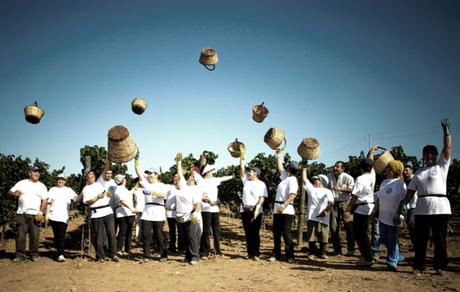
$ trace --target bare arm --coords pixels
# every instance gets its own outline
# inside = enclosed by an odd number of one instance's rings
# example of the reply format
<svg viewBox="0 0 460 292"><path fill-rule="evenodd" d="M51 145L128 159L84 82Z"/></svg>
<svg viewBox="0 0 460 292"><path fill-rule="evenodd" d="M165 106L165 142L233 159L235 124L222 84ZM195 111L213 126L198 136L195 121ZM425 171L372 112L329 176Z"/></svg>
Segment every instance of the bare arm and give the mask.
<svg viewBox="0 0 460 292"><path fill-rule="evenodd" d="M232 175L228 176L226 176L220 177L218 178L220 183L233 179L235 177Z"/></svg>
<svg viewBox="0 0 460 292"><path fill-rule="evenodd" d="M346 213L350 213L351 210L353 206L357 200L358 197L354 195L351 195L351 198L345 210Z"/></svg>
<svg viewBox="0 0 460 292"><path fill-rule="evenodd" d="M443 140L443 147L442 151L443 155L446 160L450 159L452 152L452 143L450 129L450 120L447 118L446 118L442 120L441 124L443 128L444 135Z"/></svg>
<svg viewBox="0 0 460 292"><path fill-rule="evenodd" d="M240 159L240 177L243 178L244 178L245 174L244 159Z"/></svg>
<svg viewBox="0 0 460 292"><path fill-rule="evenodd" d="M277 149L275 153L276 161L276 163L277 169L279 173L283 172L285 170L283 165L282 156L281 158L282 151L279 149Z"/></svg>
<svg viewBox="0 0 460 292"><path fill-rule="evenodd" d="M379 149L381 147L377 145L375 145L371 147L368 152L367 157L372 159L373 161L374 159L374 157L375 151Z"/></svg>
<svg viewBox="0 0 460 292"><path fill-rule="evenodd" d="M182 153L177 153L176 155L176 159L177 173L181 179L182 178L184 177L182 166L182 161L183 157Z"/></svg>

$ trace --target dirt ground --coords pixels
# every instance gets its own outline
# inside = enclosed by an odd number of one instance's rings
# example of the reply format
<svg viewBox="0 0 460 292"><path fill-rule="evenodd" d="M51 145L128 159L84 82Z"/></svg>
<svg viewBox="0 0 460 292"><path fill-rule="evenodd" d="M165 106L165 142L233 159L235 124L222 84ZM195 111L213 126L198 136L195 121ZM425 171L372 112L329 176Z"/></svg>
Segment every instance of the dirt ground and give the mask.
<svg viewBox="0 0 460 292"><path fill-rule="evenodd" d="M261 231L261 249L262 255L260 261L246 260L244 235L241 220L221 214L222 237L221 242L224 257L200 261L196 267L181 262L182 255L171 255L169 261L161 263L156 260L141 265L138 260L121 259L119 263L108 261L101 263L94 262L91 257L80 256L81 231L79 227L84 221L80 218L72 221L68 228L66 263L58 263L52 259L52 228L43 228L40 237L40 261L15 264L11 260L14 256L14 239L7 239L0 257L0 267L2 271L0 281L0 291L153 291L215 291L219 290L236 291L258 290L263 291L433 291L460 291L460 220L451 220L453 232L448 239L448 249L450 261L446 274L442 276L435 275L431 268L432 248L429 248L428 269L421 277L413 276L410 264L413 254L408 251L407 233L402 232L401 245L402 253L407 259L399 265L399 272L387 272L384 256L370 268L356 268L355 263L359 257L331 256L326 260L308 260L301 248L296 247L296 263L290 264L284 261L271 262L267 261L273 245L271 232L268 228ZM134 252L140 260L141 248L135 247Z"/></svg>

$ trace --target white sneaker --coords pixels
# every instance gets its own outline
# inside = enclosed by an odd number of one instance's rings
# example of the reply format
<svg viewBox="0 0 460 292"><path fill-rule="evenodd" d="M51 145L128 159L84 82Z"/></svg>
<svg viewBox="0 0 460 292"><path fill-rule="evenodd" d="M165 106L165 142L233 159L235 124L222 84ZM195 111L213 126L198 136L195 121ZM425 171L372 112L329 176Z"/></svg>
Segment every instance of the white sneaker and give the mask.
<svg viewBox="0 0 460 292"><path fill-rule="evenodd" d="M59 262L65 262L65 257L62 255L60 255L57 260Z"/></svg>

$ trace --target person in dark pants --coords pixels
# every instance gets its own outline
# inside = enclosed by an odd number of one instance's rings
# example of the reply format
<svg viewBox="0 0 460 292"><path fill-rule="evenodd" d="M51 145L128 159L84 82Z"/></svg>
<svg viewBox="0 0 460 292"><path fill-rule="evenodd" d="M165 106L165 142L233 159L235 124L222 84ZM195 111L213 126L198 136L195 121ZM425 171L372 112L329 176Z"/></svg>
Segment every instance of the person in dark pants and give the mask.
<svg viewBox="0 0 460 292"><path fill-rule="evenodd" d="M66 186L65 186L67 178L64 173L57 174L57 187L52 187L49 191L49 195L46 214L45 217L51 226L54 234L54 241L57 253L56 258L58 262L64 262L65 260L64 254L65 242L65 235L69 219L69 211L71 202L75 202L78 197L74 190Z"/></svg>
<svg viewBox="0 0 460 292"><path fill-rule="evenodd" d="M246 173L244 163L246 150L243 145L241 146L240 153L240 174L243 184L243 188L242 203L240 207L240 212L246 239L247 255L247 259L260 260L260 231L263 213L263 208L262 210L263 203L268 194L267 188L264 182L259 179L261 172L259 168L255 167L250 167Z"/></svg>
<svg viewBox="0 0 460 292"><path fill-rule="evenodd" d="M39 181L40 175L40 171L38 167L34 166L29 169L29 178L17 182L10 190L8 194L13 197L18 198L18 207L15 220L17 229L16 234L16 256L13 260L13 262L21 262L25 260L26 256L25 250L26 242L26 236L29 235L29 241L30 259L34 262L39 259L38 249L39 239L39 224L44 218L43 213L46 207L46 202L48 194L46 186Z"/></svg>
<svg viewBox="0 0 460 292"><path fill-rule="evenodd" d="M406 223L407 225L411 241L412 246L409 249L409 251L414 251L415 249L415 211L417 200L417 194L415 193L413 197L409 203L407 205ZM405 183L408 186L414 175L413 176L414 171L411 165L405 165L403 174Z"/></svg>
<svg viewBox="0 0 460 292"><path fill-rule="evenodd" d="M170 253L176 253L178 250L180 254L181 253L185 252L185 236L182 230L178 228L178 223L176 219L176 209L175 211L176 203L176 196L178 192L180 192L182 187L180 181L179 175L175 174L173 178L173 184L171 185L167 195L166 206L166 214L169 231L169 247L168 249ZM176 235L176 230L177 232L177 238ZM177 249L176 246L176 241L177 243Z"/></svg>
<svg viewBox="0 0 460 292"><path fill-rule="evenodd" d="M357 266L364 267L368 267L373 265L373 260L371 252L371 245L368 233L369 225L369 215L372 213L374 205L374 191L376 176L373 167L374 160L373 162L374 153L380 146L373 146L369 151L367 157L362 159L360 162L361 175L356 180L351 194L351 198L344 214L346 221L353 213L353 230L354 236L359 248L362 258L357 262Z"/></svg>
<svg viewBox="0 0 460 292"><path fill-rule="evenodd" d="M101 262L104 261L105 253L104 248L105 238L108 242L108 250L109 256L113 261L118 262L119 258L117 255L117 251L115 229L115 221L113 211L109 204L111 193L106 191L102 185L96 182L96 174L94 170L90 169L86 169L84 172L84 176L86 179L86 186L82 189L83 202L90 207L91 213L91 217L90 221L91 227L91 231L93 235L93 244L96 250L96 260Z"/></svg>
<svg viewBox="0 0 460 292"><path fill-rule="evenodd" d="M294 263L294 245L292 241L291 230L292 223L295 215L295 211L292 204L297 194L298 188L298 184L296 176L300 171L300 167L298 163L294 162L289 163L285 168L283 165L280 148L276 152L276 163L277 171L279 172L281 181L278 185L275 200L273 214L273 225L274 247L272 255L269 259L269 261L281 260L281 236L283 236L285 247L285 252L288 263Z"/></svg>
<svg viewBox="0 0 460 292"><path fill-rule="evenodd" d="M450 203L447 197L447 180L448 172L452 157L452 141L450 129L450 120L446 118L442 120L441 124L444 132L442 153L438 155L438 151L435 145L426 145L423 149L423 159L426 165L418 170L409 184L406 197L401 203L399 208L398 217L401 212L402 208L411 200L416 192L418 197L415 212L415 257L413 271L414 275L420 275L425 268L426 252L430 231L432 232L432 240L434 244L434 251L433 266L437 274L442 275L447 267L448 261L446 240L447 234L447 227L451 212L451 208Z"/></svg>

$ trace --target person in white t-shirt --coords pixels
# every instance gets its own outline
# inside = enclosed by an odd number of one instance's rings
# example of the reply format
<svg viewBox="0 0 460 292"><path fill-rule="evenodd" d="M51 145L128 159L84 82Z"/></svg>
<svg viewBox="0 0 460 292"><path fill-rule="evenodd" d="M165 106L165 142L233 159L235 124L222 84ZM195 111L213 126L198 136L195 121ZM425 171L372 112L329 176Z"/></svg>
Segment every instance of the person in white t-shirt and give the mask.
<svg viewBox="0 0 460 292"><path fill-rule="evenodd" d="M200 245L200 259L207 259L210 254L210 241L209 239L211 228L214 241L214 253L217 257L222 255L220 247L220 226L219 217L218 194L218 187L221 183L234 178L234 176L213 177L213 173L215 169L214 165L206 164L203 169L200 176L198 168L193 168L192 172L198 186L203 190L202 205L202 211L201 209L203 223L203 227Z"/></svg>
<svg viewBox="0 0 460 292"><path fill-rule="evenodd" d="M246 149L242 146L240 150L240 174L243 184L243 188L242 203L240 207L240 212L245 233L246 238L247 256L248 259L259 260L260 254L260 231L263 214L263 208L262 208L265 198L268 197L268 192L265 183L259 179L261 172L259 168L254 166L245 171L245 165L244 165Z"/></svg>
<svg viewBox="0 0 460 292"><path fill-rule="evenodd" d="M281 236L283 236L287 261L290 263L294 262L294 246L291 234L291 228L295 215L295 211L292 204L297 195L298 187L298 182L296 176L300 171L300 167L298 163L294 162L290 163L284 168L280 148L276 152L276 164L277 170L280 175L281 182L278 184L273 211L273 225L274 247L272 255L269 259L269 261L281 260Z"/></svg>
<svg viewBox="0 0 460 292"><path fill-rule="evenodd" d="M401 258L399 254L399 224L395 224L394 219L398 209L401 200L405 197L406 191L406 185L403 180L403 175L404 165L398 160L394 160L389 162L385 170L385 174L387 177L381 184L378 192L375 193L376 200L374 209L371 217L378 215L380 240L387 248L387 266L390 271L397 271L397 264Z"/></svg>
<svg viewBox="0 0 460 292"><path fill-rule="evenodd" d="M412 245L409 249L409 251L414 251L415 245L415 211L417 199L417 194L415 193L413 197L409 203L408 202L407 207L406 222L410 237ZM413 167L409 165L405 165L403 174L405 182L407 187L413 178L414 176L414 172Z"/></svg>
<svg viewBox="0 0 460 292"><path fill-rule="evenodd" d="M113 173L110 162L107 158L105 161L103 170L101 174L97 179L96 182L97 182L103 186L106 191L106 192L110 192L113 194L114 193L117 186L113 178L112 180ZM110 196L110 198L109 203L112 208L114 212L117 207L117 203L115 197L115 196Z"/></svg>
<svg viewBox="0 0 460 292"><path fill-rule="evenodd" d="M168 260L168 250L166 246L163 229L166 219L165 201L169 187L159 180L159 176L160 172L154 168L149 168L142 173L139 160L139 151L135 158L135 170L139 178L140 183L143 189L145 204L141 219L143 228L143 261L147 262L152 258L151 253L151 246L153 239L158 245L160 256L160 262L164 262Z"/></svg>
<svg viewBox="0 0 460 292"><path fill-rule="evenodd" d="M84 173L84 177L86 180L86 184L82 191L83 199L83 203L90 207L91 215L90 221L92 234L94 234L93 238L93 244L96 250L96 261L103 262L105 256L104 247L105 241L107 238L108 244L109 257L114 261L118 263L119 259L117 255L117 251L115 229L115 221L113 211L109 204L110 198L113 194L111 192L107 192L102 185L96 182L96 172L92 169L85 169Z"/></svg>
<svg viewBox="0 0 460 292"><path fill-rule="evenodd" d="M307 236L309 243L309 259L314 259L315 255L322 259L327 259L326 248L328 241L330 217L330 212L334 206L334 198L332 192L327 187L329 184L329 180L327 176L322 174L312 177L314 184L310 183L307 177L307 168L302 168L302 177L303 185L308 195L308 213ZM319 242L319 252L317 252L316 242Z"/></svg>
<svg viewBox="0 0 460 292"><path fill-rule="evenodd" d="M374 207L374 192L376 177L373 167L374 161L373 162L374 153L380 146L373 146L369 151L367 157L362 159L360 162L361 175L356 180L351 194L351 198L344 214L344 219L347 220L353 213L353 233L361 254L361 259L357 262L357 266L368 267L373 265L373 260L371 252L371 245L368 233L369 225L369 217Z"/></svg>
<svg viewBox="0 0 460 292"><path fill-rule="evenodd" d="M134 206L137 211L136 216L135 228L136 230L135 235L136 233L136 239L138 243L142 243L143 242L142 231L142 223L141 219L143 210L144 210L145 204L145 196L143 192L143 188L141 186L139 182L139 178L137 177L133 179L132 184L134 185L131 191L133 193L134 201Z"/></svg>
<svg viewBox="0 0 460 292"><path fill-rule="evenodd" d="M135 215L137 212L133 205L133 193L126 188L126 179L124 175L119 174L116 175L114 180L117 185L114 195L117 206L115 210L115 215L117 224L119 228L117 236L117 249L120 255L127 255L128 259L132 258L131 252L131 248L132 230L134 223L135 219ZM123 251L123 246L124 248L124 254Z"/></svg>
<svg viewBox="0 0 460 292"><path fill-rule="evenodd" d="M40 175L40 171L38 167L34 166L29 169L29 178L17 182L10 190L8 194L13 197L18 198L18 207L15 220L17 230L16 235L16 255L12 262L21 262L25 260L26 256L25 252L26 240L26 236L29 235L29 243L30 259L34 262L39 259L38 249L39 239L39 224L44 218L43 213L46 207L46 201L48 194L46 186L39 181Z"/></svg>
<svg viewBox="0 0 460 292"><path fill-rule="evenodd" d="M181 184L179 175L176 173L173 177L173 185L168 185L169 189L167 194L166 205L166 214L169 232L169 244L168 251L171 253L185 253L185 237L181 230L179 230L178 225L176 218L176 213L175 209L176 197L177 193L181 191ZM177 231L177 249L176 246L176 229ZM173 206L169 209L168 206ZM176 159L177 162L177 156Z"/></svg>
<svg viewBox="0 0 460 292"><path fill-rule="evenodd" d="M438 274L442 275L446 269L448 261L446 240L448 221L451 214L451 208L449 200L447 197L447 180L448 172L452 157L452 140L450 130L450 120L446 118L441 121L444 134L442 152L438 155L437 147L433 145L426 145L423 149L423 159L425 162L425 167L419 168L409 184L406 198L402 201L399 210L400 214L402 207L410 201L416 192L418 197L415 212L415 237L416 243L415 247L414 274L419 276L425 267L427 245L431 229L434 250L433 267Z"/></svg>
<svg viewBox="0 0 460 292"><path fill-rule="evenodd" d="M57 254L57 262L65 262L64 252L65 244L65 236L69 220L69 211L71 202L75 202L78 196L72 188L65 186L68 177L63 173L61 173L56 176L57 181L56 186L49 189L48 206L45 218L48 220L52 228L54 237L54 242Z"/></svg>

